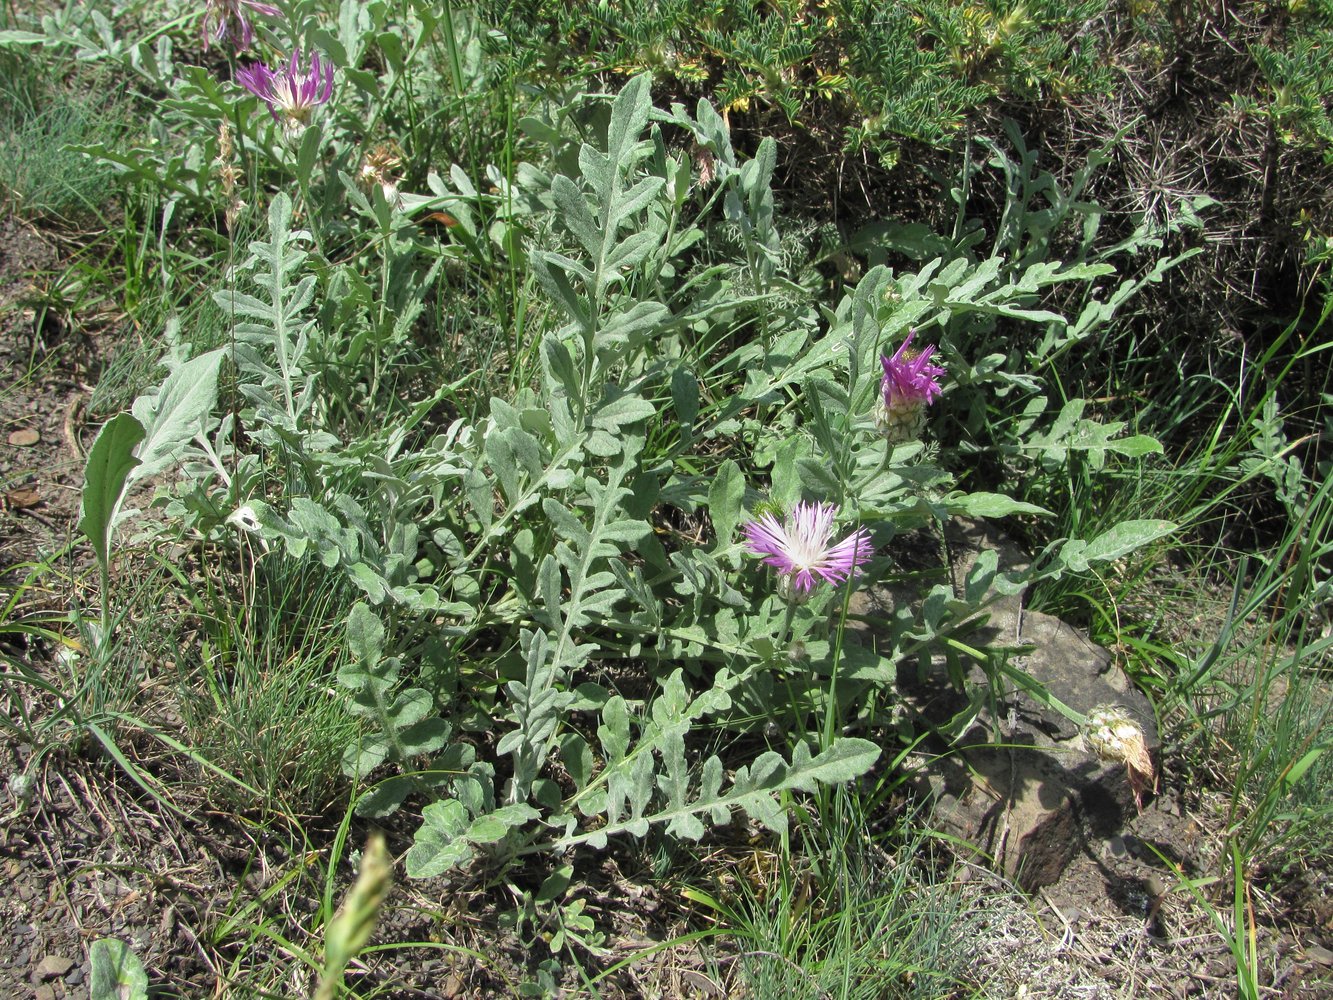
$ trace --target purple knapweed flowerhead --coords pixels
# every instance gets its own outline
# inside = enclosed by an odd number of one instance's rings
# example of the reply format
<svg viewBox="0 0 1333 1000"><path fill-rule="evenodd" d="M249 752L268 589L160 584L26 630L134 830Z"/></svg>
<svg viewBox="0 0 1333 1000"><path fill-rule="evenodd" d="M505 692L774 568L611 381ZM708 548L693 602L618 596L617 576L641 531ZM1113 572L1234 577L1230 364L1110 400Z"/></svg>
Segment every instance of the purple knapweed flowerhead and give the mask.
<svg viewBox="0 0 1333 1000"><path fill-rule="evenodd" d="M275 72L262 63L256 63L240 68L236 73L236 81L267 104L273 117L289 129L298 130L308 124L313 109L329 100L332 93L334 70L332 63L321 59L318 53L312 51L308 68L302 65L300 50L292 52L289 63Z"/></svg>
<svg viewBox="0 0 1333 1000"><path fill-rule="evenodd" d="M947 372L930 361L936 349L933 345L919 350L910 349L916 331L911 331L892 357L881 357L884 373L881 390L874 414L877 430L893 445L918 439L925 428L926 408L942 391L938 381Z"/></svg>
<svg viewBox="0 0 1333 1000"><path fill-rule="evenodd" d="M831 541L838 507L834 504L798 502L782 522L770 511L743 525L748 550L780 573L779 591L797 600L809 595L821 579L832 584L840 583L853 575L858 567L869 560L874 553L869 531L862 526L837 543Z"/></svg>
<svg viewBox="0 0 1333 1000"><path fill-rule="evenodd" d="M254 29L249 17L249 11L254 11L269 17L281 17L281 10L273 5L255 0L206 0L202 28L203 40L206 49L214 41L221 43L229 37L234 38L236 50L243 51L249 48L253 41Z"/></svg>

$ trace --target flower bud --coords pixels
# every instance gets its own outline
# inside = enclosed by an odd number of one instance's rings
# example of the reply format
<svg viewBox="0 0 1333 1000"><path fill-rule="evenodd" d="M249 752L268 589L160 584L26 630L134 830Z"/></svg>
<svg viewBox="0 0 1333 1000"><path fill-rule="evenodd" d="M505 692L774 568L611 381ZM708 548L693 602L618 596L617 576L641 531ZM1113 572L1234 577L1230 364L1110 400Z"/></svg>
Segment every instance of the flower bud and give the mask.
<svg viewBox="0 0 1333 1000"><path fill-rule="evenodd" d="M887 403L882 395L877 401L874 412L874 419L877 431L891 446L919 440L926 427L926 405L918 400L907 400L897 399Z"/></svg>

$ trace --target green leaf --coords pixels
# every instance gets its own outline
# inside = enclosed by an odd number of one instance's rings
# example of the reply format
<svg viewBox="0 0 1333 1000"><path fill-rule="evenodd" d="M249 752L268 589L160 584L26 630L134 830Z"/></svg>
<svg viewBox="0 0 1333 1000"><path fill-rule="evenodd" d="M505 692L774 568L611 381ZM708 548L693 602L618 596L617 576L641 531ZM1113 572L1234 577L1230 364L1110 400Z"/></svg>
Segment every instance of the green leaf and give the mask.
<svg viewBox="0 0 1333 1000"><path fill-rule="evenodd" d="M1281 790L1285 794L1289 794L1310 769L1330 748L1326 746L1320 746L1306 753L1281 776L1280 783Z"/></svg>
<svg viewBox="0 0 1333 1000"><path fill-rule="evenodd" d="M635 349L647 341L650 336L660 331L671 319L670 310L660 302L643 301L627 310L616 312L606 318L598 330L594 339L594 350L602 357L603 363L608 363L607 352Z"/></svg>
<svg viewBox="0 0 1333 1000"><path fill-rule="evenodd" d="M1163 453L1163 447L1159 441L1148 435L1134 435L1129 437L1105 442L1105 449L1130 457L1139 457L1149 454L1159 454Z"/></svg>
<svg viewBox="0 0 1333 1000"><path fill-rule="evenodd" d="M143 965L126 943L117 939L99 939L89 947L90 972L89 987L90 1000L148 1000L148 978Z"/></svg>
<svg viewBox="0 0 1333 1000"><path fill-rule="evenodd" d="M813 757L804 743L797 744L786 780L787 786L810 792L819 784L834 784L847 782L863 774L873 766L882 750L872 741L855 738L846 738L834 742L828 749Z"/></svg>
<svg viewBox="0 0 1333 1000"><path fill-rule="evenodd" d="M444 872L470 859L472 852L466 841L459 839L468 826L468 814L463 804L454 798L428 804L422 811L422 824L415 833L413 845L406 854L406 871L410 878L423 878Z"/></svg>
<svg viewBox="0 0 1333 1000"><path fill-rule="evenodd" d="M543 881L534 898L538 904L553 902L565 893L571 883L574 870L572 865L566 864L555 870Z"/></svg>
<svg viewBox="0 0 1333 1000"><path fill-rule="evenodd" d="M551 181L551 192L562 221L590 256L596 256L601 247L602 235L596 221L589 210L583 191L569 178L563 175L556 175Z"/></svg>
<svg viewBox="0 0 1333 1000"><path fill-rule="evenodd" d="M348 615L346 630L348 646L356 660L363 664L372 665L379 661L383 652L384 628L380 618L365 604L360 602L353 606Z"/></svg>
<svg viewBox="0 0 1333 1000"><path fill-rule="evenodd" d="M944 504L949 514L996 518L1018 513L1046 516L1053 516L1051 512L1040 507L1013 499L1005 495L986 492L965 494L955 494L945 498Z"/></svg>
<svg viewBox="0 0 1333 1000"><path fill-rule="evenodd" d="M575 732L566 732L559 739L561 761L577 789L582 790L594 773L594 760L591 749L584 737Z"/></svg>
<svg viewBox="0 0 1333 1000"><path fill-rule="evenodd" d="M1085 572L1091 563L1115 560L1141 547L1171 534L1177 530L1177 524L1163 520L1142 519L1122 522L1085 544L1078 542L1070 542L1061 553L1061 558L1073 572Z"/></svg>
<svg viewBox="0 0 1333 1000"><path fill-rule="evenodd" d="M110 535L129 477L140 461L134 454L135 448L144 440L145 430L136 417L122 412L102 426L90 450L84 472L85 482L81 500L81 515L78 527L89 538L100 565L105 570L109 564Z"/></svg>
<svg viewBox="0 0 1333 1000"><path fill-rule="evenodd" d="M311 181L319 151L323 138L322 130L317 123L311 123L304 130L301 137L296 160L296 169L297 175L303 187L308 187Z"/></svg>
<svg viewBox="0 0 1333 1000"><path fill-rule="evenodd" d="M565 271L558 263L558 255L547 252L534 251L528 258L533 273L542 287L566 312L583 330L591 330L593 325L591 311L583 298L572 285Z"/></svg>
<svg viewBox="0 0 1333 1000"><path fill-rule="evenodd" d="M621 429L630 424L653 417L656 411L652 403L638 395L624 394L606 402L594 412L591 422L594 427L613 432Z"/></svg>
<svg viewBox="0 0 1333 1000"><path fill-rule="evenodd" d="M47 41L45 34L17 30L0 31L0 48L15 46L41 45Z"/></svg>
<svg viewBox="0 0 1333 1000"><path fill-rule="evenodd" d="M647 805L655 785L652 746L658 746L665 756L668 745L678 745L679 730L660 726L655 733L646 731L629 759L617 757L627 737L613 732L607 710L603 712L605 725L598 730L607 753L607 809L603 828L558 838L555 846L564 849L584 842L594 847L604 846L608 836L623 833L642 837L651 825L662 824L679 836L701 835L706 827L696 819L705 815L714 824L726 822L733 809L741 808L752 818L777 832L786 827L786 815L779 795L788 790L810 791L823 784L846 782L866 772L878 759L881 749L870 741L853 738L841 739L813 758L804 744L798 744L788 765L776 751L764 753L749 767L740 767L730 788L722 789L722 766L715 756L705 763L698 797L687 802L678 788L676 796L657 812L648 812ZM630 798L628 817L621 812L624 797ZM615 730L625 723L616 718Z"/></svg>
<svg viewBox="0 0 1333 1000"><path fill-rule="evenodd" d="M721 549L730 544L731 538L741 514L745 488L744 476L738 464L733 460L727 459L720 468L709 489L708 500L709 515L713 523L717 548Z"/></svg>
<svg viewBox="0 0 1333 1000"><path fill-rule="evenodd" d="M542 339L542 355L544 367L553 389L558 386L567 396L576 396L580 391L580 378L575 368L573 357L568 347L554 334L549 333Z"/></svg>
<svg viewBox="0 0 1333 1000"><path fill-rule="evenodd" d="M771 495L773 500L785 510L791 507L801 499L801 479L798 469L798 460L803 457L807 457L808 446L805 440L799 437L793 436L784 439L778 447L771 474Z"/></svg>
<svg viewBox="0 0 1333 1000"><path fill-rule="evenodd" d="M625 155L630 145L635 142L647 123L651 108L650 97L651 77L647 74L640 74L629 81L614 101L607 139L607 151L611 169L618 171L627 159Z"/></svg>
<svg viewBox="0 0 1333 1000"><path fill-rule="evenodd" d="M678 421L688 437L699 411L700 403L698 380L692 371L682 365L673 370L671 380L671 395Z"/></svg>
<svg viewBox="0 0 1333 1000"><path fill-rule="evenodd" d="M608 272L623 272L638 265L654 247L661 246L662 234L651 229L627 237L616 246L608 255L603 266Z"/></svg>
<svg viewBox="0 0 1333 1000"><path fill-rule="evenodd" d="M473 845L499 842L513 829L540 818L537 810L525 804L512 804L482 815L469 823L465 807L456 798L429 804L423 811L423 821L406 856L406 870L410 878L425 878L435 876L467 862L474 854Z"/></svg>
<svg viewBox="0 0 1333 1000"><path fill-rule="evenodd" d="M137 452L141 464L133 473L134 480L157 474L176 461L178 451L196 435L203 430L216 402L219 367L224 355L224 349L220 348L192 359L176 368L166 379L156 396L140 396L133 405L133 413L145 430L145 437Z"/></svg>

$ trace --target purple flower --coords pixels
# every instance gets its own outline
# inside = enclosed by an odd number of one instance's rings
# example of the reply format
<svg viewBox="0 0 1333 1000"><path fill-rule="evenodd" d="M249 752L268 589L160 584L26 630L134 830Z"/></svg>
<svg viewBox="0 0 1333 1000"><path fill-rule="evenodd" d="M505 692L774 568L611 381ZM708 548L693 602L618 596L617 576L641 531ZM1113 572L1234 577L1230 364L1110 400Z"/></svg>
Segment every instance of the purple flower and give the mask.
<svg viewBox="0 0 1333 1000"><path fill-rule="evenodd" d="M213 41L222 42L230 35L236 38L236 47L240 52L249 49L255 33L247 12L252 10L269 17L281 17L281 10L275 6L255 0L206 0L202 28L204 45L207 49Z"/></svg>
<svg viewBox="0 0 1333 1000"><path fill-rule="evenodd" d="M862 526L836 544L830 543L838 507L833 504L798 502L781 524L772 513L766 513L742 527L750 553L763 557L763 562L777 570L782 578L783 588L798 598L809 594L821 579L835 585L854 575L857 567L869 560L873 553L870 532Z"/></svg>
<svg viewBox="0 0 1333 1000"><path fill-rule="evenodd" d="M884 370L882 389L884 404L889 407L910 402L930 403L942 393L937 379L947 374L944 369L929 362L937 349L932 345L920 350L909 350L916 333L913 329L892 357L881 357Z"/></svg>
<svg viewBox="0 0 1333 1000"><path fill-rule="evenodd" d="M334 68L330 62L322 61L318 53L312 51L308 69L302 67L300 50L295 50L287 65L275 72L262 63L254 63L236 70L236 81L267 104L275 120L282 121L284 115L288 126L302 126L308 123L312 110L330 99L332 92Z"/></svg>
<svg viewBox="0 0 1333 1000"><path fill-rule="evenodd" d="M916 440L925 428L925 408L943 392L937 380L946 374L946 370L930 362L936 348L932 345L920 350L910 349L916 331L911 331L892 357L881 357L884 373L879 400L875 412L875 422L881 434L893 444Z"/></svg>

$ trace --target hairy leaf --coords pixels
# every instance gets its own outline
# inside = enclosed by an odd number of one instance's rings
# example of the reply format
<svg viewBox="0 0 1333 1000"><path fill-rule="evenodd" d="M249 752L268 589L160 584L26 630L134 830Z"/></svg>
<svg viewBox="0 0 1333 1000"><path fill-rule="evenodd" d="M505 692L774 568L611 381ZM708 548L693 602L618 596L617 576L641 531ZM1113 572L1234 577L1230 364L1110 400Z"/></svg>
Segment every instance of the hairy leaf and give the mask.
<svg viewBox="0 0 1333 1000"><path fill-rule="evenodd" d="M102 426L89 451L84 473L84 488L82 492L79 528L89 539L100 565L105 570L109 564L110 537L124 495L133 472L140 462L133 452L144 439L144 428L134 416L122 412Z"/></svg>

